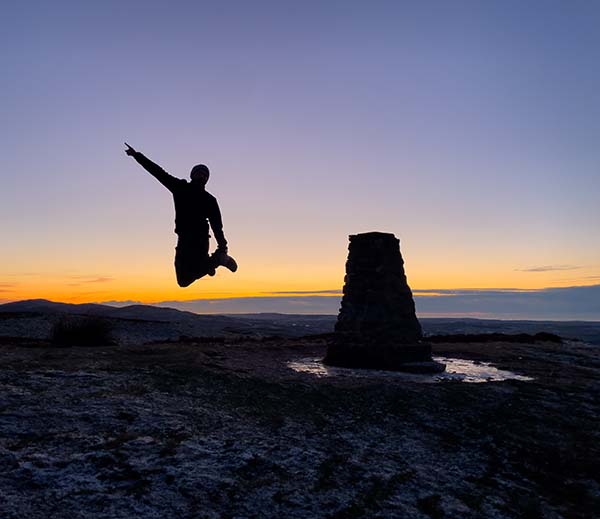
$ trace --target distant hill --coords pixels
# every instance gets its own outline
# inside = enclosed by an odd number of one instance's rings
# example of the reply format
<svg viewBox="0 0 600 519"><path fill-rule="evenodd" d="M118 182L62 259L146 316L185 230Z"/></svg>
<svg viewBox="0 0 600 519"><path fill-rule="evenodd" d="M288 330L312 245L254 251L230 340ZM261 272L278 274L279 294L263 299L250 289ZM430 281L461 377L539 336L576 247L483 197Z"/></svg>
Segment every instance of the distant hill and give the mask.
<svg viewBox="0 0 600 519"><path fill-rule="evenodd" d="M8 303L0 305L0 312L39 312L62 313L84 313L90 315L102 314L111 308L105 305L91 303L81 304L74 304L55 302L43 299L32 299Z"/></svg>
<svg viewBox="0 0 600 519"><path fill-rule="evenodd" d="M474 334L493 333L516 334L526 333L532 335L545 332L555 334L568 339L576 339L593 344L600 344L600 322L580 321L549 321L527 320L505 320L462 318L420 318L424 333L431 335L446 334Z"/></svg>
<svg viewBox="0 0 600 519"><path fill-rule="evenodd" d="M212 336L232 336L241 335L257 337L272 336L284 336L295 337L312 334L326 333L332 331L335 320L335 316L297 316L273 314L268 317L264 316L200 315L190 312L170 308L139 304L120 307L98 304L70 304L36 299L14 302L0 305L0 336L19 337L28 337L42 339L47 337L54 322L66 315L95 316L112 320L117 340L124 343L139 343L164 340L176 340L183 336L191 337Z"/></svg>
<svg viewBox="0 0 600 519"><path fill-rule="evenodd" d="M27 312L73 314L89 315L107 317L127 319L155 320L160 321L180 320L190 316L197 317L197 315L190 312L182 311L170 308L166 308L149 305L142 305L138 304L121 307L115 307L107 305L91 303L79 304L74 304L55 302L43 299L33 299L9 303L0 305L0 312Z"/></svg>

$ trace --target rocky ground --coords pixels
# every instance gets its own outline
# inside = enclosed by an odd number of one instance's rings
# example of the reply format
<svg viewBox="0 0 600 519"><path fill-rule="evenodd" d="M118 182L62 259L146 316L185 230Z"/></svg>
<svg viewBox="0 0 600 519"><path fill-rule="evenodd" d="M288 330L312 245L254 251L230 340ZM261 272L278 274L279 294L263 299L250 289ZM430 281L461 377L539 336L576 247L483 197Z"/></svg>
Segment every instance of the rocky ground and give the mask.
<svg viewBox="0 0 600 519"><path fill-rule="evenodd" d="M499 517L593 517L600 508L600 434L597 427L600 408L600 347L583 344L435 343L436 354L485 361L535 378L532 382L510 381L475 384L456 382L425 384L397 377L320 377L290 370L288 362L299 358L324 355L326 337L257 340L225 338L179 342L87 348L57 348L36 340L0 339L0 518L162 518L169 517L220 518Z"/></svg>

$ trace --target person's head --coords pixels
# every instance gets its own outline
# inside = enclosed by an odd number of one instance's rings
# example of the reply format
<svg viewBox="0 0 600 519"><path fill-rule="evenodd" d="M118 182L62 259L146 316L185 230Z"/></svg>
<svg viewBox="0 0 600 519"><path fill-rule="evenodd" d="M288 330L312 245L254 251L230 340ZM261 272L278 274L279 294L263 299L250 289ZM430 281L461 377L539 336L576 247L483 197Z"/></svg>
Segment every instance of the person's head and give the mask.
<svg viewBox="0 0 600 519"><path fill-rule="evenodd" d="M205 185L208 181L210 174L209 170L207 166L202 164L200 164L193 167L190 173L190 177L193 182L197 182Z"/></svg>

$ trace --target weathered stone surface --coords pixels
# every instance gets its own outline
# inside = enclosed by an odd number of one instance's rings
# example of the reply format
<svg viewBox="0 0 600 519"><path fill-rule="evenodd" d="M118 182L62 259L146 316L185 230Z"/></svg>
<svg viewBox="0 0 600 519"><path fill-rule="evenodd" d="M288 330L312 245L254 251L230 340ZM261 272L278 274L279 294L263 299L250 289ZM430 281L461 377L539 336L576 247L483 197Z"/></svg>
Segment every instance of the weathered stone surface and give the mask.
<svg viewBox="0 0 600 519"><path fill-rule="evenodd" d="M393 234L377 232L350 235L350 241L342 303L335 329L335 338L328 350L325 361L329 364L338 366L415 371L443 371L444 365L432 362L430 345L422 341L422 330L416 315L413 297L405 275L402 256L400 252L399 241ZM414 363L425 363L419 367Z"/></svg>

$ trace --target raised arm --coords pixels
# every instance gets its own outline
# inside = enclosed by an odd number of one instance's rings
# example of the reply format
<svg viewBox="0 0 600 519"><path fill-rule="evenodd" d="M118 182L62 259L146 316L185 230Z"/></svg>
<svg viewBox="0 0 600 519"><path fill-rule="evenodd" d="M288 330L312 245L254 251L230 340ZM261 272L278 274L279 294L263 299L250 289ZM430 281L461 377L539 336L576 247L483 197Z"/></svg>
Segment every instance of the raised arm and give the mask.
<svg viewBox="0 0 600 519"><path fill-rule="evenodd" d="M166 172L160 166L153 162L142 154L134 149L126 143L127 148L125 152L127 155L132 157L147 171L152 175L168 189L173 191L179 180Z"/></svg>

